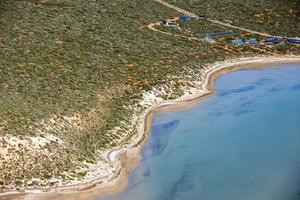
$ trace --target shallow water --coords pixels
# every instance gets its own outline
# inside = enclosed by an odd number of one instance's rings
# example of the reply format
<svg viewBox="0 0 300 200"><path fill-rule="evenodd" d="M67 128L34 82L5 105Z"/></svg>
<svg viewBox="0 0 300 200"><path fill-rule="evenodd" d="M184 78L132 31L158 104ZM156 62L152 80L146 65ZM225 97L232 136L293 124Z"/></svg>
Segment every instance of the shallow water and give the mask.
<svg viewBox="0 0 300 200"><path fill-rule="evenodd" d="M295 65L281 65L277 67L268 67L259 69L243 70L226 74L218 79L215 86L218 96L211 97L190 109L178 112L165 112L157 114L152 125L152 134L142 153L143 158L141 163L132 173L129 178L129 184L124 191L107 197L97 198L103 200L229 200L300 200L300 67Z"/></svg>

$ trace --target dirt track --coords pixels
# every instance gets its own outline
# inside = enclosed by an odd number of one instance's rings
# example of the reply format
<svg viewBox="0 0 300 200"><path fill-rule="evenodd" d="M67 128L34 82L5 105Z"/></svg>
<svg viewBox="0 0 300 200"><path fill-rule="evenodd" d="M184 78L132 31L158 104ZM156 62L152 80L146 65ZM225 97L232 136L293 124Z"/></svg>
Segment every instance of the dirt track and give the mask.
<svg viewBox="0 0 300 200"><path fill-rule="evenodd" d="M215 20L207 18L206 20L212 23L228 27L235 29L241 30L247 32L259 35L266 37L273 37L270 34L256 31L240 27L232 25L232 24L221 22L223 21ZM185 10L181 8L180 8L168 3L161 0L153 0L167 7L175 10L183 14L193 17L199 18L199 16L191 12Z"/></svg>

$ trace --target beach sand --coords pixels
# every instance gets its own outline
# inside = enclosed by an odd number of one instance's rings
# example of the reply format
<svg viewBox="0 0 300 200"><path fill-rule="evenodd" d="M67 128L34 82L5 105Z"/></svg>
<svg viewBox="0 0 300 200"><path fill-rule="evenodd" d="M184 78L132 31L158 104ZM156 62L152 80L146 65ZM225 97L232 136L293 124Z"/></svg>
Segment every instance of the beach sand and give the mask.
<svg viewBox="0 0 300 200"><path fill-rule="evenodd" d="M278 64L287 64L291 63L300 64L300 57L290 56L284 57L257 57L245 58L212 64L204 74L203 73L204 78L201 84L202 92L181 97L175 100L167 101L152 105L152 106L145 110L139 119L139 129L138 133L140 137L137 137L127 149L117 149L113 152L108 153L107 156L113 154L121 165L121 170L117 172L115 178L107 180L96 179L93 182L71 186L49 189L46 191L41 190L21 192L0 193L0 200L78 200L84 200L91 199L96 196L101 196L121 191L126 187L129 174L135 166L137 166L141 158L140 152L150 135L151 129L151 124L155 113L163 111L176 111L192 107L199 103L201 101L215 94L214 89L213 91L215 81L224 74L242 69L246 69L277 65Z"/></svg>

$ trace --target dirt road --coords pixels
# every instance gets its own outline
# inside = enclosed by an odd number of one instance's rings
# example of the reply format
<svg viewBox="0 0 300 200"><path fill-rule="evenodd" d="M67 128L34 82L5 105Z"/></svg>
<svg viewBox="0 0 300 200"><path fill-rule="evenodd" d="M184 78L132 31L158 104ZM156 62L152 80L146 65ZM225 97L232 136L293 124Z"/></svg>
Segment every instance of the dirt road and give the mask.
<svg viewBox="0 0 300 200"><path fill-rule="evenodd" d="M217 20L215 20L207 18L206 20L212 23L217 24L223 26L229 27L235 29L236 29L247 32L259 35L266 37L273 37L270 34L257 31L252 30L245 28L240 27L227 23ZM200 18L202 18L197 15L191 12L185 10L181 8L180 8L168 3L161 0L153 0L167 7L177 11L183 14L190 16L191 17Z"/></svg>

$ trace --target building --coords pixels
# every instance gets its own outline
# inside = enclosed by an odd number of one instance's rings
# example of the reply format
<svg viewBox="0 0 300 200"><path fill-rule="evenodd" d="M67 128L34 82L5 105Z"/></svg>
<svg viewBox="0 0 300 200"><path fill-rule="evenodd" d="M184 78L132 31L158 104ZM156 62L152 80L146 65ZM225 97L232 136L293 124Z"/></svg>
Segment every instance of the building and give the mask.
<svg viewBox="0 0 300 200"><path fill-rule="evenodd" d="M179 19L183 21L187 21L191 20L191 17L187 15L183 15L185 16L181 16Z"/></svg>
<svg viewBox="0 0 300 200"><path fill-rule="evenodd" d="M245 44L250 45L257 45L258 43L257 39L255 38L248 38L245 40Z"/></svg>
<svg viewBox="0 0 300 200"><path fill-rule="evenodd" d="M233 40L232 43L237 45L241 45L241 46L245 45L245 42L241 39L236 39L238 40Z"/></svg>
<svg viewBox="0 0 300 200"><path fill-rule="evenodd" d="M287 41L288 43L295 44L300 44L300 38L288 38Z"/></svg>
<svg viewBox="0 0 300 200"><path fill-rule="evenodd" d="M285 41L286 40L282 37L271 37L273 38L269 38L265 39L265 44L268 45L274 45L283 44Z"/></svg>
<svg viewBox="0 0 300 200"><path fill-rule="evenodd" d="M176 29L181 30L180 25L179 27L179 23L178 25L175 21L167 19L168 20L163 20L163 24L166 26L175 28Z"/></svg>

